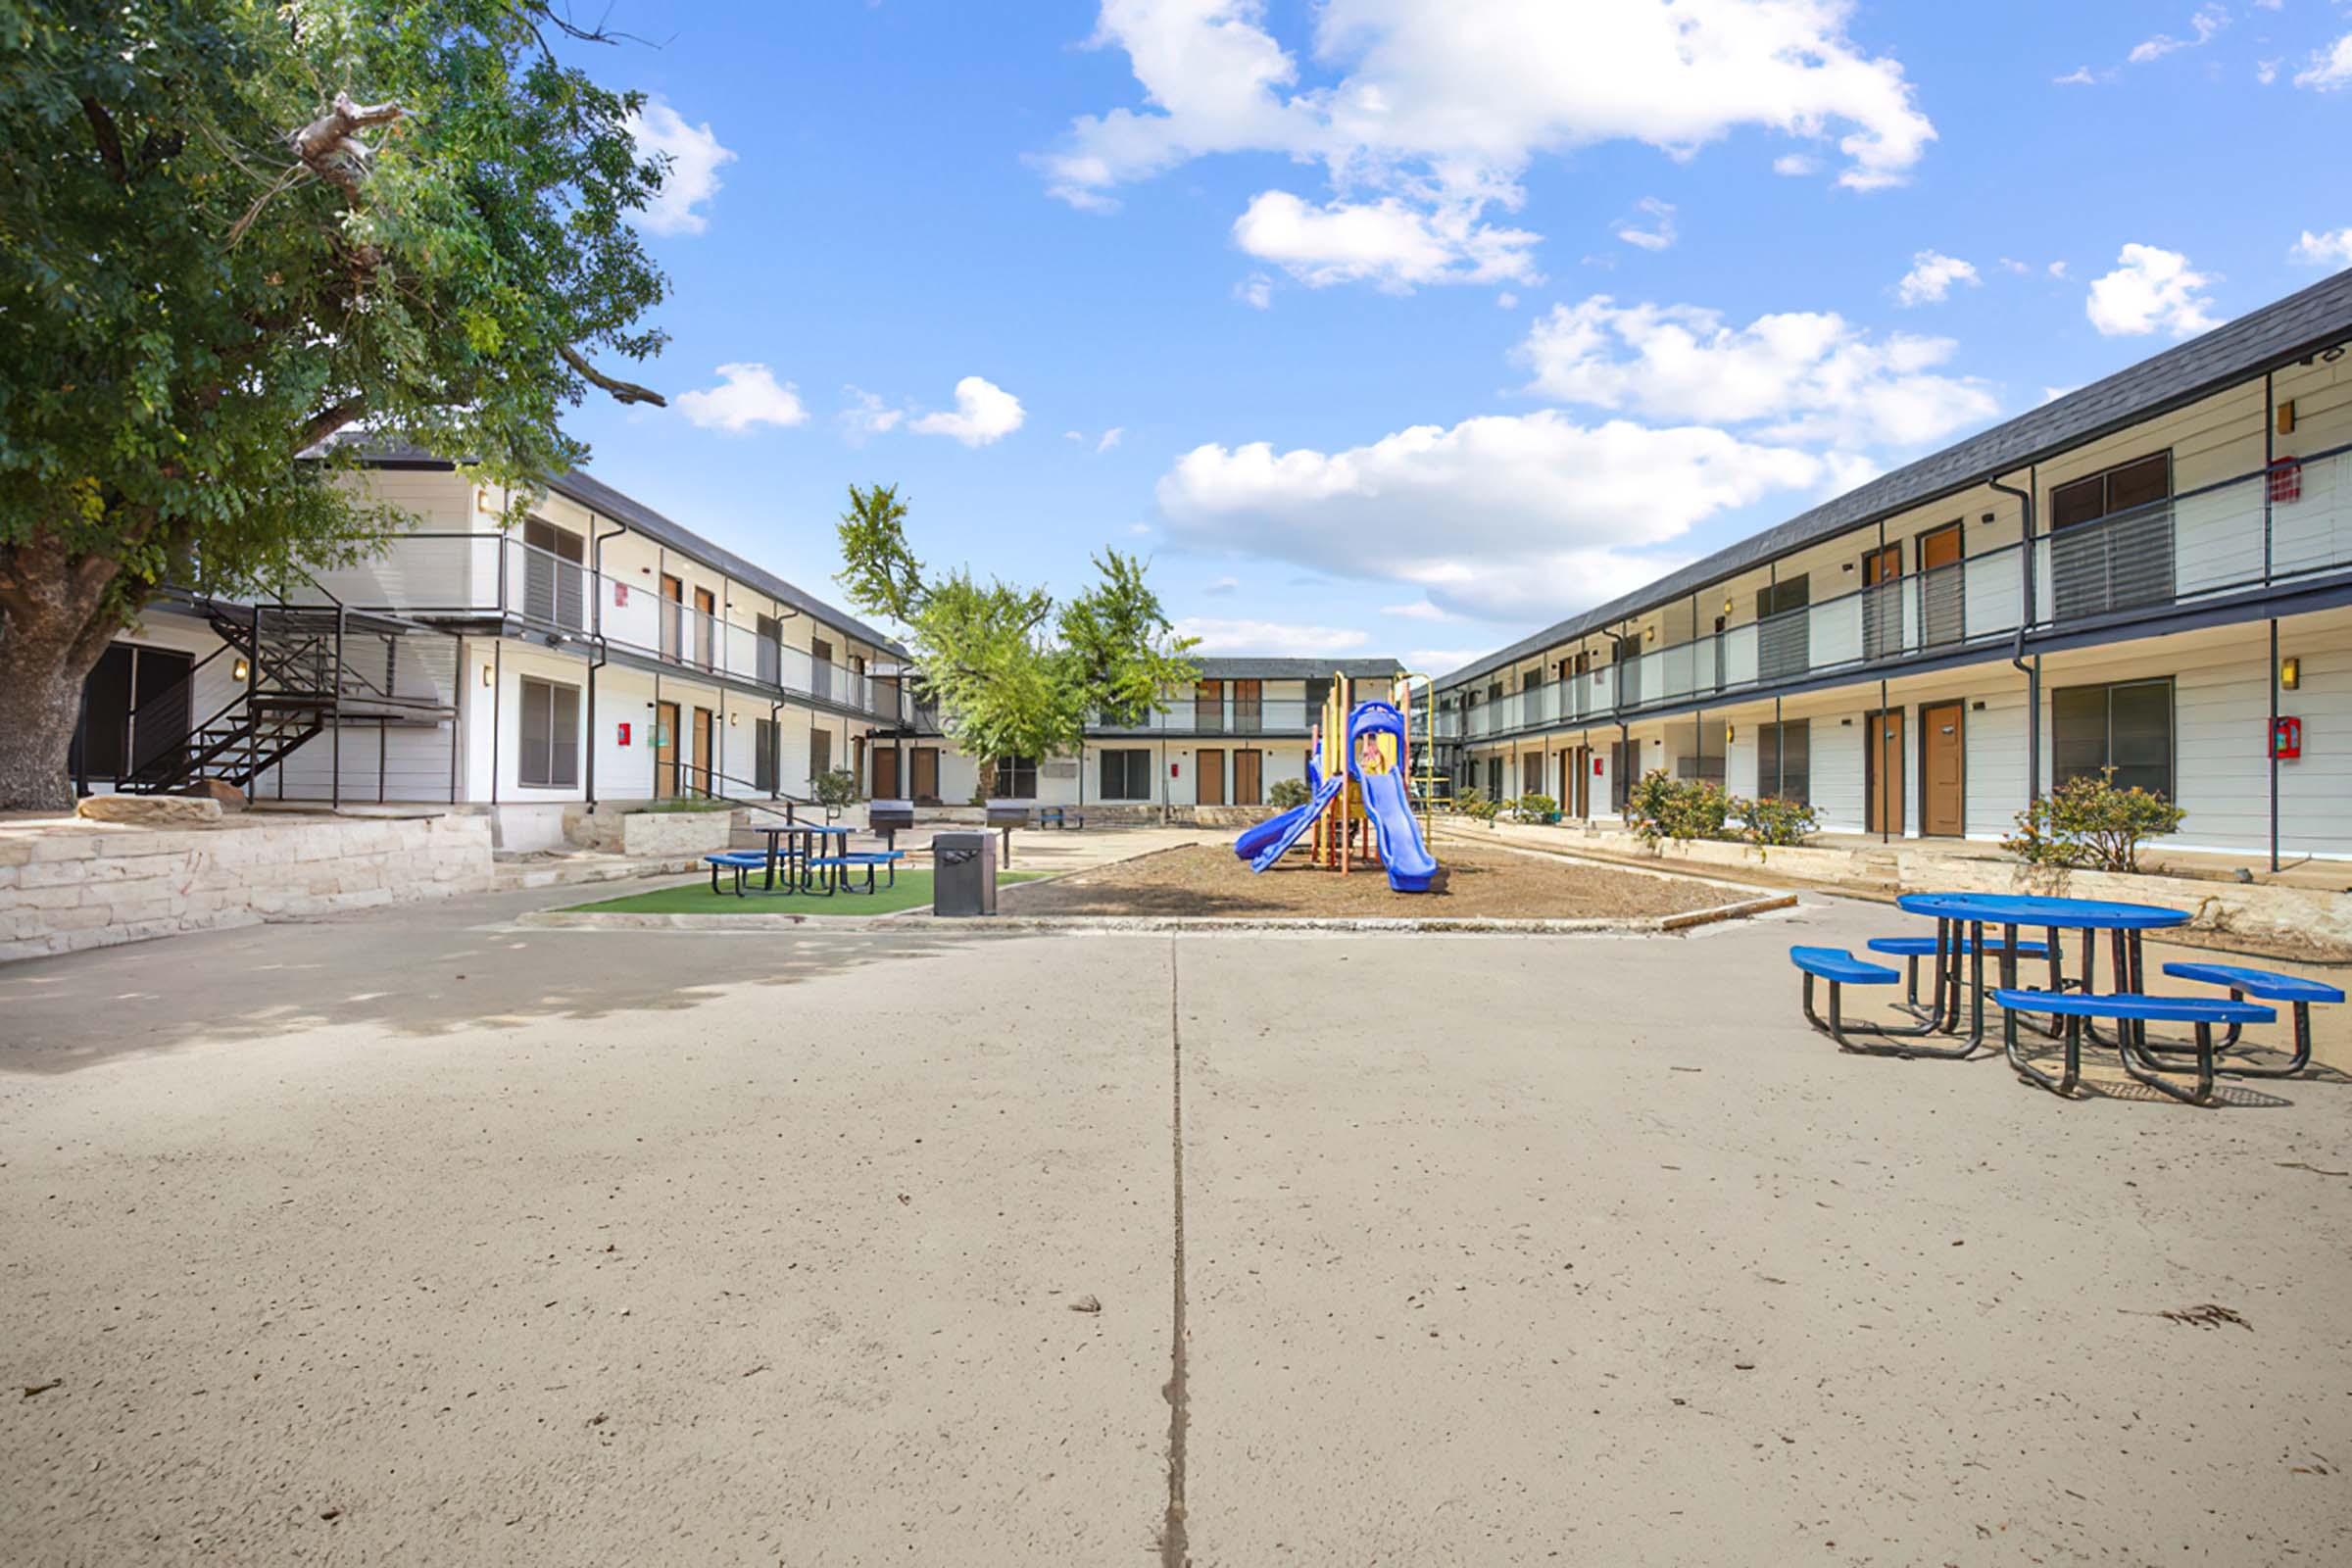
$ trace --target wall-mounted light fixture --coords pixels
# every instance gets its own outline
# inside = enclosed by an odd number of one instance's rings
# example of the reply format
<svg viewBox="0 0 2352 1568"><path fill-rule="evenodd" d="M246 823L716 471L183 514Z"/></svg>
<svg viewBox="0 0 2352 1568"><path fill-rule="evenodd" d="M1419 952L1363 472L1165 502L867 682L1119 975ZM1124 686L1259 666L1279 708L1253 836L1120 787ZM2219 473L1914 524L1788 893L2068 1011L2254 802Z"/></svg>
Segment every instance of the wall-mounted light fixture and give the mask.
<svg viewBox="0 0 2352 1568"><path fill-rule="evenodd" d="M495 678L494 665L486 664L481 667L481 684L485 689L493 686Z"/></svg>
<svg viewBox="0 0 2352 1568"><path fill-rule="evenodd" d="M2287 656L2280 661L2278 675L2281 689L2288 690L2298 690L2300 681L2300 659L2295 656Z"/></svg>
<svg viewBox="0 0 2352 1568"><path fill-rule="evenodd" d="M1734 601L1728 595L1724 602L1723 612L1727 617L1733 613L1734 610Z"/></svg>
<svg viewBox="0 0 2352 1568"><path fill-rule="evenodd" d="M1727 744L1731 743L1736 740L1736 725L1727 721L1725 728L1725 739Z"/></svg>
<svg viewBox="0 0 2352 1568"><path fill-rule="evenodd" d="M249 665L247 660L239 657L234 662L233 669L233 679L241 683L246 681L249 677Z"/></svg>

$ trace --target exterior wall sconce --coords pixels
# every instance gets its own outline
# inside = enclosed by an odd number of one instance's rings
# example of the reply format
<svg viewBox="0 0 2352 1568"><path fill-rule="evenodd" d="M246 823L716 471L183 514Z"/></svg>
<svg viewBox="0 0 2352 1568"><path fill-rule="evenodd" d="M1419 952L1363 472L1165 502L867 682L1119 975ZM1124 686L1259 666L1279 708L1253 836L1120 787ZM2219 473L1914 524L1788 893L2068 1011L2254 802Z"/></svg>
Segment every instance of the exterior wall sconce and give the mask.
<svg viewBox="0 0 2352 1568"><path fill-rule="evenodd" d="M1727 721L1725 728L1725 738L1728 745L1736 740L1736 725Z"/></svg>
<svg viewBox="0 0 2352 1568"><path fill-rule="evenodd" d="M2298 690L2300 681L2300 659L2295 656L2289 656L2281 660L2279 666L2279 686L2285 690Z"/></svg>
<svg viewBox="0 0 2352 1568"><path fill-rule="evenodd" d="M233 669L233 679L240 683L247 681L249 677L249 665L247 660L239 657L234 662Z"/></svg>
<svg viewBox="0 0 2352 1568"><path fill-rule="evenodd" d="M481 684L485 689L493 686L495 678L493 665L486 664L481 667Z"/></svg>

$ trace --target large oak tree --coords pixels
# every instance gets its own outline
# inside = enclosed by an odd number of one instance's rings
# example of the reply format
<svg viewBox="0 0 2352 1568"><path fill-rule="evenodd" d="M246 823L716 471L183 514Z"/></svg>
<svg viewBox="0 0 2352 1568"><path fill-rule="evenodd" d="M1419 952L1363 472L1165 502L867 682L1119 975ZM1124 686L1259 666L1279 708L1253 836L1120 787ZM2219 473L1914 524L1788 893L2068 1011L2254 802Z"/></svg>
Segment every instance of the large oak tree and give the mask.
<svg viewBox="0 0 2352 1568"><path fill-rule="evenodd" d="M585 456L561 420L590 390L656 404L660 397L599 367L655 355L663 337L639 323L665 289L629 220L660 188L662 168L641 160L630 127L639 98L599 86L574 61L605 38L537 0L0 0L0 809L70 806L66 764L83 679L112 638L168 583L226 595L267 591L302 564L332 564L361 553L391 519L335 475L350 454L298 462L340 433L414 444L525 493Z"/></svg>

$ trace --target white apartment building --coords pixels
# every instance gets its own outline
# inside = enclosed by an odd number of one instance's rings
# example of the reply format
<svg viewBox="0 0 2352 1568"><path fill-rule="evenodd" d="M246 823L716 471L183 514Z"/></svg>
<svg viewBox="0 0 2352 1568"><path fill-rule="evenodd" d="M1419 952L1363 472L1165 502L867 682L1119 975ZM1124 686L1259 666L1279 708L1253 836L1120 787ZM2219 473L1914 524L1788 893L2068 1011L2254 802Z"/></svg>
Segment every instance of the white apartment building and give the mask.
<svg viewBox="0 0 2352 1568"><path fill-rule="evenodd" d="M1717 781L1733 793L1808 801L1828 832L1997 840L2037 791L2097 770L2169 796L2187 811L2176 844L2264 858L2352 857L2352 271L2347 271L1981 433L1455 671L1439 681L1439 745L1456 786L1554 796L1576 819L1619 816L1631 780L1652 769Z"/></svg>

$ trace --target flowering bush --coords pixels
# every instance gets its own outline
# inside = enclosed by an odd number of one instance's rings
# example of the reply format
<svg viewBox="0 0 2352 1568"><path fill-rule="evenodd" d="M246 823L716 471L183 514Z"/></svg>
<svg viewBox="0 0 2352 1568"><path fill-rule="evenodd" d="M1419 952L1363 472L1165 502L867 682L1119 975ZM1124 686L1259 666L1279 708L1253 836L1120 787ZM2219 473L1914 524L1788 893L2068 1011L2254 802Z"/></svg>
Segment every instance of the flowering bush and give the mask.
<svg viewBox="0 0 2352 1568"><path fill-rule="evenodd" d="M1700 839L1721 839L1731 836L1725 831L1734 802L1720 787L1703 780L1676 780L1662 770L1652 770L1630 789L1626 816L1638 837L1653 848L1666 838L1682 844Z"/></svg>
<svg viewBox="0 0 2352 1568"><path fill-rule="evenodd" d="M1733 812L1745 823L1745 840L1761 847L1800 847L1817 828L1818 820L1813 808L1802 803L1768 797L1755 800L1734 798Z"/></svg>
<svg viewBox="0 0 2352 1568"><path fill-rule="evenodd" d="M2186 812L2161 795L2135 788L2116 789L2109 769L2067 781L2015 816L2016 830L2002 842L2004 850L2031 864L2130 873L2139 872L2138 853L2145 840L2176 833Z"/></svg>

